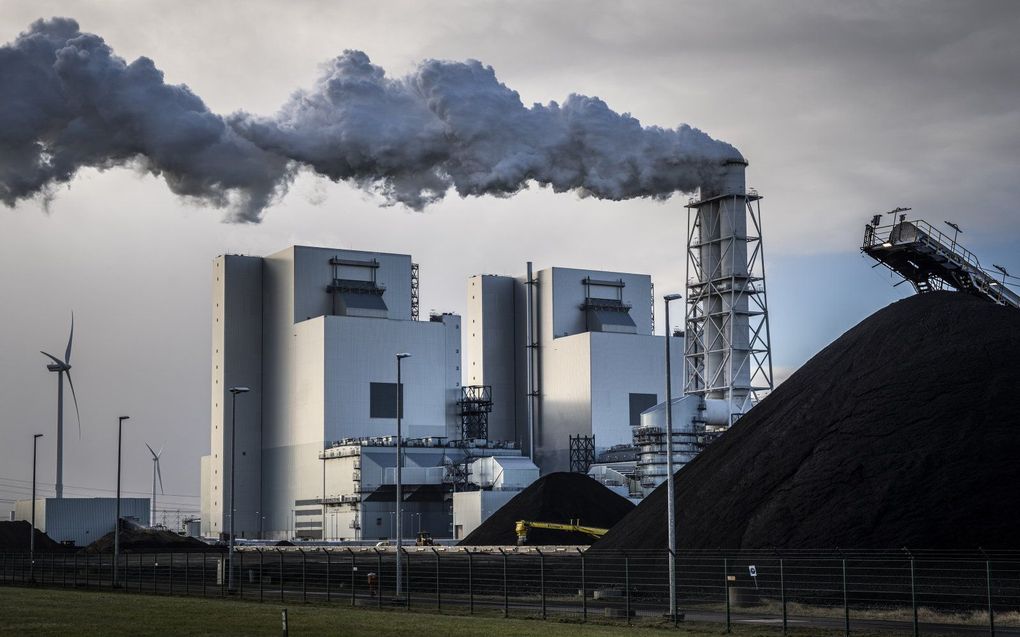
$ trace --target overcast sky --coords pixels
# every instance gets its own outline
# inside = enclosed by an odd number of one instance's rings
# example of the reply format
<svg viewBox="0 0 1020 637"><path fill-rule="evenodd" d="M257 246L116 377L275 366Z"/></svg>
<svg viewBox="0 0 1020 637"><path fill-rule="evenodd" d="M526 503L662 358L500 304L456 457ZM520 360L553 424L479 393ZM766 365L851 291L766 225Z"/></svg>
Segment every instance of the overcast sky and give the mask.
<svg viewBox="0 0 1020 637"><path fill-rule="evenodd" d="M954 219L966 230L961 240L984 261L1020 268L1020 37L1020 5L1013 1L787 2L385 2L1 1L0 42L10 42L36 18L74 17L85 31L99 34L126 60L149 56L172 83L187 84L214 112L273 114L295 89L312 85L322 64L346 49L362 49L392 77L409 73L422 59L482 60L527 103L562 100L571 93L599 96L615 109L664 128L687 123L737 147L750 161L747 183L761 191L774 363L784 376L865 316L910 291L873 268L857 249L871 214L903 205L933 223ZM683 289L685 197L613 203L532 188L510 199L450 197L419 214L348 186L303 173L261 224L226 224L222 212L180 200L156 177L115 169L81 172L46 208L37 200L0 211L0 511L25 494L31 477L31 433L44 433L39 455L42 492L53 492L55 381L38 350L63 352L71 310L77 323L72 371L81 407L83 438L77 439L72 411L66 425L65 481L69 495L104 495L115 486L116 416L129 413L124 442L126 491L149 492L151 463L143 442L165 447L163 473L167 495L160 508L198 510L198 458L209 450L211 262L218 253L268 254L293 243L409 253L422 265L422 309L463 312L466 278L475 272L521 274L526 263L650 273L659 293Z"/></svg>

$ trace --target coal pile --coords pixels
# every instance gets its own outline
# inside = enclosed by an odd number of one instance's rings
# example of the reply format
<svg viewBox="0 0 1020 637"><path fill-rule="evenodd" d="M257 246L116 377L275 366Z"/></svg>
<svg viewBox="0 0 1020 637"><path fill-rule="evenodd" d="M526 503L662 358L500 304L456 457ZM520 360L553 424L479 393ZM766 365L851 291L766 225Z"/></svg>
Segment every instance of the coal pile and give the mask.
<svg viewBox="0 0 1020 637"><path fill-rule="evenodd" d="M569 523L573 520L580 520L581 525L608 529L618 522L634 508L634 504L584 474L560 472L544 476L522 491L494 513L458 544L465 546L517 545L515 525L518 520L559 523ZM593 538L585 534L544 529L530 529L527 544L536 546L559 545L592 545Z"/></svg>
<svg viewBox="0 0 1020 637"><path fill-rule="evenodd" d="M9 552L26 552L30 550L31 538L31 523L27 521L0 521L0 551ZM35 529L35 550L41 552L51 552L68 549L39 530Z"/></svg>
<svg viewBox="0 0 1020 637"><path fill-rule="evenodd" d="M120 550L124 552L191 552L216 551L222 549L211 546L195 538L179 535L169 530L143 527L121 519ZM113 553L115 539L112 531L87 546L85 550L90 553Z"/></svg>
<svg viewBox="0 0 1020 637"><path fill-rule="evenodd" d="M1020 495L1020 419L1015 402L1020 393L1020 313L962 293L940 292L913 296L878 311L825 348L675 476L678 548L685 549L875 549L1016 548L1020 537ZM666 490L663 484L593 549L658 550L666 548L665 506Z"/></svg>

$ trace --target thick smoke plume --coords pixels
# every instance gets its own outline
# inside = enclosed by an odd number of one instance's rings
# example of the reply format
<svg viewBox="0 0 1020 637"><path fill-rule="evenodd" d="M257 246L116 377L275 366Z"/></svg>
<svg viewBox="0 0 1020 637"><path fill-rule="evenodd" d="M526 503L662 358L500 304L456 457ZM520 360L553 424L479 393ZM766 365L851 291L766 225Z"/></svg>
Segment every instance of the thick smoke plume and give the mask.
<svg viewBox="0 0 1020 637"><path fill-rule="evenodd" d="M477 62L426 61L405 78L390 78L362 52L349 50L329 63L313 88L296 92L277 114L266 118L241 112L224 117L211 112L186 86L167 85L152 61L144 57L126 64L97 36L81 32L73 19L38 21L12 43L0 48L0 198L10 207L20 199L50 193L55 185L69 181L83 167L105 168L131 164L164 177L173 192L232 209L237 220L257 221L263 209L284 193L296 170L306 167L335 181L345 181L381 195L386 201L418 209L443 198L452 187L460 196L509 196L533 182L561 191L615 200L643 197L665 198L678 191L693 191L716 180L722 160L741 156L733 147L687 125L672 129L642 126L636 118L614 112L601 99L571 94L564 102L524 106L518 94L498 81L492 68Z"/></svg>

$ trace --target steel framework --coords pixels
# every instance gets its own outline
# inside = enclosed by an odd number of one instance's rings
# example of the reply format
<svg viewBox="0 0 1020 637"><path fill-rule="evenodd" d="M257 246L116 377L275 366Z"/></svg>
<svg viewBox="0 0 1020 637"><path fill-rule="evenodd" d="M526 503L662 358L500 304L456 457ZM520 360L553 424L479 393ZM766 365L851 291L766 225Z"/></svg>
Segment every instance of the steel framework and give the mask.
<svg viewBox="0 0 1020 637"><path fill-rule="evenodd" d="M590 468L595 462L595 441L594 436L577 435L569 437L570 472L575 473L582 473L586 474Z"/></svg>
<svg viewBox="0 0 1020 637"><path fill-rule="evenodd" d="M688 206L687 292L684 393L728 400L731 406L731 424L773 388L773 374L771 357L760 205L761 196L751 188L742 192L691 200Z"/></svg>
<svg viewBox="0 0 1020 637"><path fill-rule="evenodd" d="M1020 295L1007 287L1007 275L1004 271L1000 279L985 271L975 255L960 245L955 237L951 238L922 219L907 221L904 215L897 224L880 226L881 215L877 215L870 224L866 225L862 251L893 272L910 282L918 294L952 288L1001 305L1020 308Z"/></svg>
<svg viewBox="0 0 1020 637"><path fill-rule="evenodd" d="M420 317L419 292L420 281L419 274L419 264L415 263L411 263L411 312L412 320L418 321Z"/></svg>
<svg viewBox="0 0 1020 637"><path fill-rule="evenodd" d="M492 409L492 389L490 385L467 385L462 387L461 397L457 404L461 422L461 437L463 441L488 438L488 416Z"/></svg>

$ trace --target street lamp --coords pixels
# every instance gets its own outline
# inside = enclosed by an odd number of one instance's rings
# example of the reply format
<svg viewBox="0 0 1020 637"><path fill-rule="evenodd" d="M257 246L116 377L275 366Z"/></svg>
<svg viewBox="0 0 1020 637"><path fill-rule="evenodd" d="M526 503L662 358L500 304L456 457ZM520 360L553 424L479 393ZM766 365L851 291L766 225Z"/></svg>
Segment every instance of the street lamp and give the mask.
<svg viewBox="0 0 1020 637"><path fill-rule="evenodd" d="M230 483L230 516L228 557L229 561L229 591L235 591L234 571L235 529L234 523L236 515L235 506L235 452L236 430L236 399L238 394L246 393L250 391L249 387L239 386L229 388L232 398L231 418Z"/></svg>
<svg viewBox="0 0 1020 637"><path fill-rule="evenodd" d="M401 437L402 397L401 364L402 360L412 355L408 353L396 353L397 376L396 453L396 512L395 516L396 522L395 528L396 542L396 596L400 596L402 589L402 578L401 549L402 533L401 524L402 502L402 456Z"/></svg>
<svg viewBox="0 0 1020 637"><path fill-rule="evenodd" d="M666 330L665 341L666 411L667 431L666 435L667 477L667 504L668 548L670 553L669 568L669 610L670 618L675 620L677 616L675 563L676 557L676 527L674 492L674 482L672 404L671 346L672 330L669 317L669 307L671 302L682 298L680 294L670 294L664 296Z"/></svg>
<svg viewBox="0 0 1020 637"><path fill-rule="evenodd" d="M44 434L33 434L33 441L32 490L30 542L30 580L34 583L34 559L35 537L35 523L36 501L36 475L37 445L38 439Z"/></svg>
<svg viewBox="0 0 1020 637"><path fill-rule="evenodd" d="M121 515L120 503L121 479L121 458L122 436L122 428L123 422L129 418L129 416L119 416L118 421L117 465L116 492L116 507L114 539L113 582L115 588L118 583L118 569L119 547L120 521Z"/></svg>

